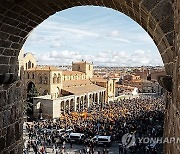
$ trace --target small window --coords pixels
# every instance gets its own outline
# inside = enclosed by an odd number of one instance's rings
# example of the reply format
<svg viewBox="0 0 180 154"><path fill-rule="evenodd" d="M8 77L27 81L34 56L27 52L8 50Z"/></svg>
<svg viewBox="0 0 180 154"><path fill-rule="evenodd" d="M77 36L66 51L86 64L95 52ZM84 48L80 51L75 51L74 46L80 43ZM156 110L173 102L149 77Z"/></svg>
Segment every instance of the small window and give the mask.
<svg viewBox="0 0 180 154"><path fill-rule="evenodd" d="M28 69L32 68L31 67L31 61L29 61L28 64Z"/></svg>

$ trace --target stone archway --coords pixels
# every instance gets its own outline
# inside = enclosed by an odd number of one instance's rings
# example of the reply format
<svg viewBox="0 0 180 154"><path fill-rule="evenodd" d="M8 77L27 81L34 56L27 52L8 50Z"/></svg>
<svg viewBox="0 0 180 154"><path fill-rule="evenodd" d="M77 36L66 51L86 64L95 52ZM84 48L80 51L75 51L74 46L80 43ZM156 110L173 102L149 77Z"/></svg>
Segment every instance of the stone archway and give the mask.
<svg viewBox="0 0 180 154"><path fill-rule="evenodd" d="M180 131L176 122L178 120L174 114L175 113L179 115L180 109L180 105L177 103L179 99L178 93L180 92L180 84L178 80L180 76L179 63L180 53L178 52L180 44L179 41L179 25L180 21L179 18L180 6L178 0L128 0L69 0L67 1L63 0L59 1L41 0L1 0L0 5L0 78L0 103L2 119L7 119L7 122L3 123L0 129L7 128L7 133L6 133L0 137L1 143L7 143L2 146L1 152L6 152L6 148L14 153L22 153L21 139L22 135L21 127L22 123L22 107L21 105L23 100L22 95L22 90L20 81L17 81L18 71L17 59L19 52L31 31L38 25L50 16L59 11L76 6L90 5L107 7L114 9L123 13L130 17L142 26L154 41L158 48L164 63L167 75L173 76L173 93L168 100L174 104L168 104L168 107L166 123L168 125L166 134L177 135ZM6 118L7 112L11 115L15 112L17 112L15 117L8 119ZM177 146L172 146L171 151L174 153L179 153ZM12 108L18 109L13 112ZM15 142L15 146L10 146ZM16 132L16 135L11 133ZM174 34L174 28L175 26L175 33ZM175 24L173 23L175 18ZM170 99L172 95L173 99Z"/></svg>

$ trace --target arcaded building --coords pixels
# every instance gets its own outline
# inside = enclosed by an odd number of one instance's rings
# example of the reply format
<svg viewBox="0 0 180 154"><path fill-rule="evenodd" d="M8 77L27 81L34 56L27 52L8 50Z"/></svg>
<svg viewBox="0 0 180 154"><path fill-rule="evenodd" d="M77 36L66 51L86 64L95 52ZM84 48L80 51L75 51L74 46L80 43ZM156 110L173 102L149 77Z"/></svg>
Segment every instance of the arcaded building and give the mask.
<svg viewBox="0 0 180 154"><path fill-rule="evenodd" d="M75 111L79 112L87 110L93 104L100 104L101 106L105 103L108 103L109 101L113 101L115 94L115 83L113 79L98 79L93 78L93 64L85 61L79 62L72 62L72 71L66 71L62 70L58 67L52 66L39 66L35 65L24 72L24 78L26 97L28 95L32 87L36 88L38 92L38 97L34 97L33 104L34 105L33 112L34 116L36 119L41 111L44 118L52 118L59 117L65 113L69 113Z"/></svg>

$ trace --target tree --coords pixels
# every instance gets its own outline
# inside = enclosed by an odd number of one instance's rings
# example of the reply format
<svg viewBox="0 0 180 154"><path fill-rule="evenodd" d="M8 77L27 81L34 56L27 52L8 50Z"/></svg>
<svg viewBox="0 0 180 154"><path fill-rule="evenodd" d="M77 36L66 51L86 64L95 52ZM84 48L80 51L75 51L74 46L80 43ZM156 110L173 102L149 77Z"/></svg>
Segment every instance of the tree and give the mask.
<svg viewBox="0 0 180 154"><path fill-rule="evenodd" d="M28 93L27 94L27 99L24 105L24 114L26 114L26 115L31 117L33 113L33 98L39 96L39 93L37 89L33 84L32 86Z"/></svg>

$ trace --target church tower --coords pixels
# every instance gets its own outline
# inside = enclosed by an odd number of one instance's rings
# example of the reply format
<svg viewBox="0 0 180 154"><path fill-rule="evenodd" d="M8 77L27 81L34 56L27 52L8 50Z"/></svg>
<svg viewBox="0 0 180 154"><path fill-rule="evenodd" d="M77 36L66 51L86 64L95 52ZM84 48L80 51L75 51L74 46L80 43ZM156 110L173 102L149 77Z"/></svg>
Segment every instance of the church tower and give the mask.
<svg viewBox="0 0 180 154"><path fill-rule="evenodd" d="M73 63L72 61L72 71L77 71L82 72L86 74L86 79L89 79L93 77L93 63L89 63L87 62L82 60L81 62L77 62Z"/></svg>

